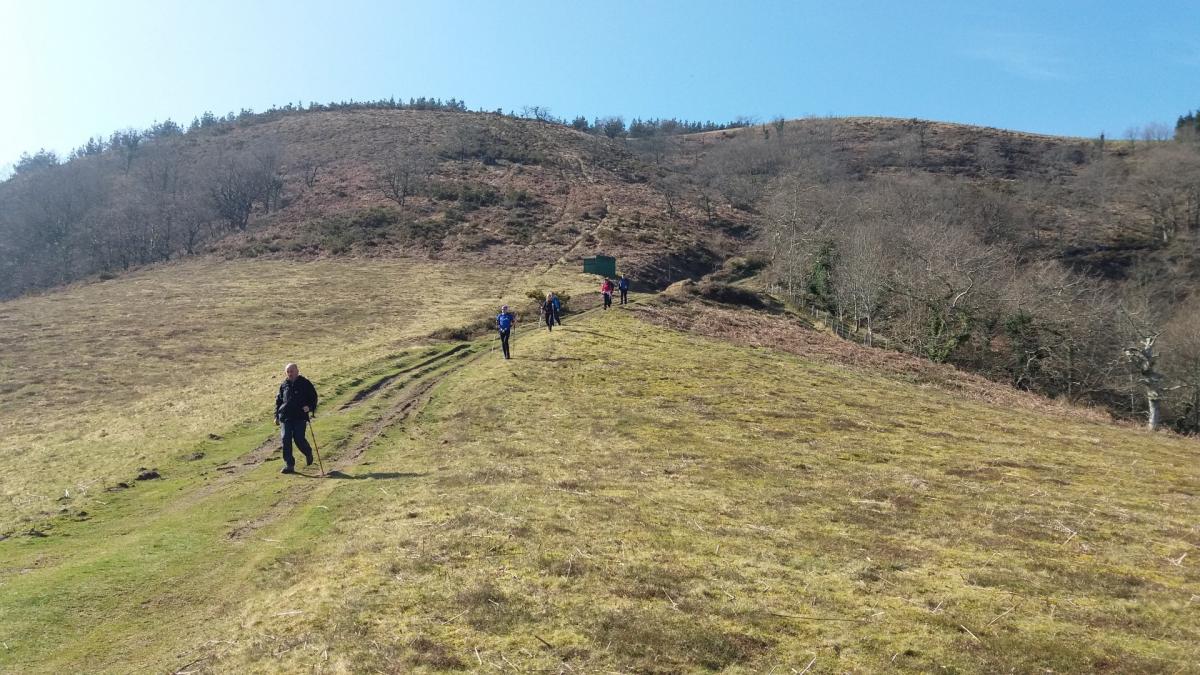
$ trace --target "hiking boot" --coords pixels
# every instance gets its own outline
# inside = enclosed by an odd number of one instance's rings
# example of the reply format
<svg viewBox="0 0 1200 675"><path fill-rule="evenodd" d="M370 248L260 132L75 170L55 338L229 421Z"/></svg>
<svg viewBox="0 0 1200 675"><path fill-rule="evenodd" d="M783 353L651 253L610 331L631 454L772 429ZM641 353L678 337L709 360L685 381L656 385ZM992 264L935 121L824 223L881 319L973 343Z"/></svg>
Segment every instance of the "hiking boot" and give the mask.
<svg viewBox="0 0 1200 675"><path fill-rule="evenodd" d="M296 472L292 466L286 466L279 472L282 474L295 474Z"/></svg>

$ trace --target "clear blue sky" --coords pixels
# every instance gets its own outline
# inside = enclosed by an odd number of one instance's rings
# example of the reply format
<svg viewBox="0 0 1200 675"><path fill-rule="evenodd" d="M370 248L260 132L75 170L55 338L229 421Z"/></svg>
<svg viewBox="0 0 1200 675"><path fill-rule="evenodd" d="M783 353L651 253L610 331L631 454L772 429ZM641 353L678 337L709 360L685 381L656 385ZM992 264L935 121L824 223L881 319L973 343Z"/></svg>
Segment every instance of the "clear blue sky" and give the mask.
<svg viewBox="0 0 1200 675"><path fill-rule="evenodd" d="M794 2L609 0L605 2L478 1L394 2L283 0L0 0L0 172L23 152L46 148L65 153L91 136L171 118L185 124L205 109L220 114L245 107L257 110L288 102L421 96L458 97L474 108L517 110L528 103L546 106L557 116L679 117L723 122L737 116L874 115L936 119L1055 134L1120 136L1129 126L1166 122L1200 105L1200 2L1172 0L1154 3L1078 1Z"/></svg>

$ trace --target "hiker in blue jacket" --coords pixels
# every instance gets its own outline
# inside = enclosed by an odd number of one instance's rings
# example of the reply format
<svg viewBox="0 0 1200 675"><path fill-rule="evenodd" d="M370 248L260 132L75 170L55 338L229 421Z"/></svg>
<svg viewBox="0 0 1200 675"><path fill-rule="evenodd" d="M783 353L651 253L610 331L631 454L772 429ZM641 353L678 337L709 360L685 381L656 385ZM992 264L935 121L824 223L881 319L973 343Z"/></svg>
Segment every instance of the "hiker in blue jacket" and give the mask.
<svg viewBox="0 0 1200 675"><path fill-rule="evenodd" d="M548 300L552 308L554 321L557 325L561 325L561 316L562 304L557 294L551 291L548 296Z"/></svg>
<svg viewBox="0 0 1200 675"><path fill-rule="evenodd" d="M503 305L500 314L497 315L496 319L504 357L506 359L510 359L510 351L509 340L511 332L516 320L515 314L510 311L508 305Z"/></svg>
<svg viewBox="0 0 1200 675"><path fill-rule="evenodd" d="M627 299L630 282L624 275L621 275L618 283L618 287L620 294L620 304L623 305L627 304Z"/></svg>

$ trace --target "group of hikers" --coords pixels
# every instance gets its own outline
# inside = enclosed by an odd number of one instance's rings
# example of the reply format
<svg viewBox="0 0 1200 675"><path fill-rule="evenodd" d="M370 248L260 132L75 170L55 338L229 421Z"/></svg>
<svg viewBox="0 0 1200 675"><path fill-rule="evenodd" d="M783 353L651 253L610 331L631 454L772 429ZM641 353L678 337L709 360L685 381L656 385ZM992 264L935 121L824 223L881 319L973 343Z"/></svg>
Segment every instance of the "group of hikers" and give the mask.
<svg viewBox="0 0 1200 675"><path fill-rule="evenodd" d="M504 359L511 359L510 338L516 322L516 314L510 310L509 305L503 305L495 319ZM555 292L550 291L540 303L539 311L541 320L545 322L548 331L552 331L554 325L562 325L562 302ZM612 305L612 298L614 291L619 291L620 305L628 304L629 279L622 275L616 281L604 276L600 289L603 300L603 309L608 310Z"/></svg>
<svg viewBox="0 0 1200 675"><path fill-rule="evenodd" d="M318 400L317 391L311 381L300 375L297 363L288 363L285 367L285 380L280 384L275 403L275 424L281 428L282 455L285 465L280 473L295 474L295 459L293 451L293 444L298 447L307 465L313 464L313 450L306 437L306 429L317 408ZM611 308L614 291L619 291L619 301L622 306L628 303L629 280L623 274L615 281L605 276L599 288L603 298L603 310ZM504 358L510 360L510 337L516 322L516 314L504 304L496 318L496 322ZM540 314L549 331L555 325L561 325L562 301L552 290L540 304Z"/></svg>
<svg viewBox="0 0 1200 675"><path fill-rule="evenodd" d="M605 277L601 285L601 293L603 297L603 306L605 310L611 307L612 301L612 297L614 289L619 290L620 294L620 304L623 305L627 304L629 281L623 274L616 283L607 277Z"/></svg>

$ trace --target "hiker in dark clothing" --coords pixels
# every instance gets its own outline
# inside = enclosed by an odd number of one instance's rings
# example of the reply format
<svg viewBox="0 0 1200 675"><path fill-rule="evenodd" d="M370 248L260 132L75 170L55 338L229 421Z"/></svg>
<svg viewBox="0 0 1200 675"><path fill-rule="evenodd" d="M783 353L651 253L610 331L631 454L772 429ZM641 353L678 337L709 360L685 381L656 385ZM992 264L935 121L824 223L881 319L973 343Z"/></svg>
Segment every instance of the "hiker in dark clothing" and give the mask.
<svg viewBox="0 0 1200 675"><path fill-rule="evenodd" d="M621 275L617 285L620 293L620 304L623 305L627 304L627 299L630 282L624 275Z"/></svg>
<svg viewBox="0 0 1200 675"><path fill-rule="evenodd" d="M548 299L552 307L553 311L554 320L557 325L561 325L561 316L562 304L557 294L552 291L548 294Z"/></svg>
<svg viewBox="0 0 1200 675"><path fill-rule="evenodd" d="M501 313L496 317L498 331L502 346L503 354L505 359L511 359L510 355L509 338L516 319L515 314L510 311L508 306L504 305L501 309Z"/></svg>
<svg viewBox="0 0 1200 675"><path fill-rule="evenodd" d="M603 308L606 310L611 307L612 301L612 295L614 288L612 281L609 278L605 277L601 285L601 291L603 298Z"/></svg>
<svg viewBox="0 0 1200 675"><path fill-rule="evenodd" d="M293 441L298 446L306 461L306 465L311 465L313 460L312 450L306 438L305 433L310 414L314 414L317 408L318 396L315 388L309 380L299 374L298 366L294 363L289 363L285 368L286 380L280 385L275 404L275 421L277 426L281 426L282 455L285 465L281 472L287 474L295 473L294 469L295 461L292 449Z"/></svg>
<svg viewBox="0 0 1200 675"><path fill-rule="evenodd" d="M541 313L547 327L548 331L552 331L554 323L554 311L552 301L548 298L541 303Z"/></svg>

